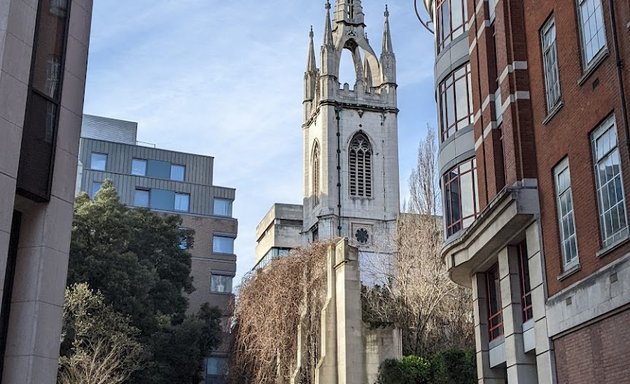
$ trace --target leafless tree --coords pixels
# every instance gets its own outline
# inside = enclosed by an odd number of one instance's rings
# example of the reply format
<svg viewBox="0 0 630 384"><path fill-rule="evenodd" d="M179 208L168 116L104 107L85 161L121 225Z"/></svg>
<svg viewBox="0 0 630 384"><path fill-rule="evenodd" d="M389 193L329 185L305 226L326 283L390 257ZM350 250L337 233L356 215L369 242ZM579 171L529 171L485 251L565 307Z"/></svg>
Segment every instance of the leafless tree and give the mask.
<svg viewBox="0 0 630 384"><path fill-rule="evenodd" d="M125 382L133 372L139 368L143 358L143 347L136 339L139 330L130 325L130 319L114 311L112 307L104 303L103 296L98 292L92 291L85 282L66 288L64 310L64 343L69 345L69 349L60 360L59 384L120 384Z"/></svg>
<svg viewBox="0 0 630 384"><path fill-rule="evenodd" d="M396 239L397 251L394 258L389 279L390 283L384 286L368 288L364 289L366 319L372 323L379 323L379 319L389 323L396 323L403 331L403 353L425 356L437 351L453 347L464 347L471 346L473 341L471 295L469 290L458 286L450 280L446 266L440 253L443 242L442 220L439 215L440 209L439 174L437 162L437 146L431 128L426 137L419 145L416 168L412 172L409 180L410 196L406 203L406 213L401 214L398 221Z"/></svg>
<svg viewBox="0 0 630 384"><path fill-rule="evenodd" d="M300 384L308 384L313 382L317 362L319 358L320 342L321 310L324 302L326 267L326 249L332 243L322 242L292 251L287 257L274 259L268 266L255 272L241 285L235 309L235 327L233 331L234 339L231 356L230 369L231 382L237 384L266 384L287 383L293 375ZM302 335L302 356L299 369L296 363L298 348L297 333Z"/></svg>

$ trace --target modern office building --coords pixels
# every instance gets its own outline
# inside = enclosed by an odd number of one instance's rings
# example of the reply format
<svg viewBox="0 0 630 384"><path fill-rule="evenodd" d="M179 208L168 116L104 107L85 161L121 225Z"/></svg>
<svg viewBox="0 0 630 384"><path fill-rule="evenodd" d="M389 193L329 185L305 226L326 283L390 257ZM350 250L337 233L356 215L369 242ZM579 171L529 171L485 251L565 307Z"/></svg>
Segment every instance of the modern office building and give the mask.
<svg viewBox="0 0 630 384"><path fill-rule="evenodd" d="M194 242L192 246L183 241L181 247L187 247L192 256L191 272L195 291L189 295L189 311L196 312L205 302L223 311L227 330L231 314L232 280L236 271L236 256L234 252L234 241L237 235L237 220L232 217L232 207L235 196L235 189L213 185L213 157L171 151L137 144L137 123L89 115L84 115L79 155L80 178L78 188L93 197L105 179L112 180L123 203L129 206L147 208L157 212L180 215L183 220L183 228L195 230ZM221 367L225 366L229 344L226 339L222 346L209 357L207 367L208 378L207 383L220 383Z"/></svg>
<svg viewBox="0 0 630 384"><path fill-rule="evenodd" d="M304 192L302 210L302 230L295 242L306 244L311 241L348 237L351 245L357 247L362 257L387 257L393 253L395 246L394 235L400 207L399 193L396 62L389 25L389 11L385 9L381 56L376 55L366 36L363 8L360 0L336 0L334 7L327 0L323 40L318 68L314 46L314 33L310 31L306 72L304 77L303 168ZM340 67L343 59L354 67L354 84L340 83Z"/></svg>
<svg viewBox="0 0 630 384"><path fill-rule="evenodd" d="M72 222L76 170L92 10L92 0L42 0L38 1L2 0L0 4L0 131L2 135L0 142L0 273L2 296L0 311L0 378L2 383L56 384L62 322L62 316Z"/></svg>
<svg viewBox="0 0 630 384"><path fill-rule="evenodd" d="M425 0L425 4L434 21L436 41L435 79L440 131L440 157L446 236L443 254L453 281L473 288L477 358L479 379L483 383L615 383L627 381L630 369L624 359L630 352L630 333L627 329L630 312L630 249L625 191L629 189L629 139L627 91L630 86L627 63L630 59L630 7L627 1L584 0L531 2L500 0Z"/></svg>

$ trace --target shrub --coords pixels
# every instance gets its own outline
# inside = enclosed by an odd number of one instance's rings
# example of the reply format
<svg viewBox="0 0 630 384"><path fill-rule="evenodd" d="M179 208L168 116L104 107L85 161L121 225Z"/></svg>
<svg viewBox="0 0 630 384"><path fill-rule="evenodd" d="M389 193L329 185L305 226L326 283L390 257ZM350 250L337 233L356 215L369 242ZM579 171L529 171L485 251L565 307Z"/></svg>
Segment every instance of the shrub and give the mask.
<svg viewBox="0 0 630 384"><path fill-rule="evenodd" d="M379 368L379 372L377 384L473 384L477 382L476 373L475 355L473 350L450 349L445 351L434 354L429 360L418 356L405 356L402 360L390 359L384 361Z"/></svg>
<svg viewBox="0 0 630 384"><path fill-rule="evenodd" d="M477 382L476 371L476 364L474 350L450 349L434 355L431 361L434 375L433 384L473 384Z"/></svg>

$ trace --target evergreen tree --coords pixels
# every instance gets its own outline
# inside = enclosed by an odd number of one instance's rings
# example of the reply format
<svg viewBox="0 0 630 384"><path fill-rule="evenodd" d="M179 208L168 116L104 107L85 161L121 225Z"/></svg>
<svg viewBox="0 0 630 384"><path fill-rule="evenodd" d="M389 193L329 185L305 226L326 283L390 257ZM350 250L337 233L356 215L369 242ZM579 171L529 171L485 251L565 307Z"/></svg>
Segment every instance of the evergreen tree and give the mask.
<svg viewBox="0 0 630 384"><path fill-rule="evenodd" d="M106 303L116 311L129 317L132 325L140 330L139 338L148 354L147 363L129 379L129 383L190 383L197 384L203 359L219 341L221 313L215 309L203 308L198 314L186 316L188 301L182 294L192 292L193 288L190 275L191 255L179 246L183 235L189 244L193 241L193 232L180 230L181 217L174 215L163 215L144 209L131 209L122 204L111 181L105 181L93 201L84 193L76 199L68 275L68 285L84 282L101 293Z"/></svg>

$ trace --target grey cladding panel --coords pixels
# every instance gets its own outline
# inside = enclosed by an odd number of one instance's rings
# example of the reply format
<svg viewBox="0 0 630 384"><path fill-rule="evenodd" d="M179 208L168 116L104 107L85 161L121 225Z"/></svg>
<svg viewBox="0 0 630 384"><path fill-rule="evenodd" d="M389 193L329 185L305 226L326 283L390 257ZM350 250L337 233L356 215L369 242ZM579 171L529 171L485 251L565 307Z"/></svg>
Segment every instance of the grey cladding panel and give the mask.
<svg viewBox="0 0 630 384"><path fill-rule="evenodd" d="M97 116L87 115L83 115L81 130L81 137L100 140L104 140L135 145L136 143L137 127L137 123L133 122L114 119Z"/></svg>
<svg viewBox="0 0 630 384"><path fill-rule="evenodd" d="M160 168L160 172L158 177L170 179L170 164L179 165L183 165L186 169L184 182L212 186L212 176L213 158L208 156L189 154L154 148L131 145L98 140L81 138L81 157L84 164L90 164L85 160L89 159L90 153L94 151L104 153L108 153L112 159L107 168L108 171L123 174L130 174L131 170L131 164L133 158L158 161L168 163L168 174L165 169Z"/></svg>
<svg viewBox="0 0 630 384"><path fill-rule="evenodd" d="M468 35L464 34L451 43L447 48L442 51L436 60L435 69L435 81L436 87L448 75L455 69L469 61L469 54Z"/></svg>
<svg viewBox="0 0 630 384"><path fill-rule="evenodd" d="M234 200L235 198L235 190L231 188L219 187L214 186L212 190L212 193L215 198L221 198L225 199Z"/></svg>
<svg viewBox="0 0 630 384"><path fill-rule="evenodd" d="M145 189L159 189L190 194L189 212L193 214L213 216L213 197L235 200L235 190L231 188L212 186L212 172L213 158L205 156L195 155L144 147L83 138L81 142L80 160L85 165L81 182L81 191L90 191L92 180L102 181L106 178L113 180L123 203L132 205L135 188L139 187ZM108 153L107 173L89 169L89 160L92 152ZM162 177L148 177L131 175L131 165L134 158L147 160L147 175L155 173ZM170 180L170 164L185 165L185 182ZM173 210L172 201L167 210Z"/></svg>

